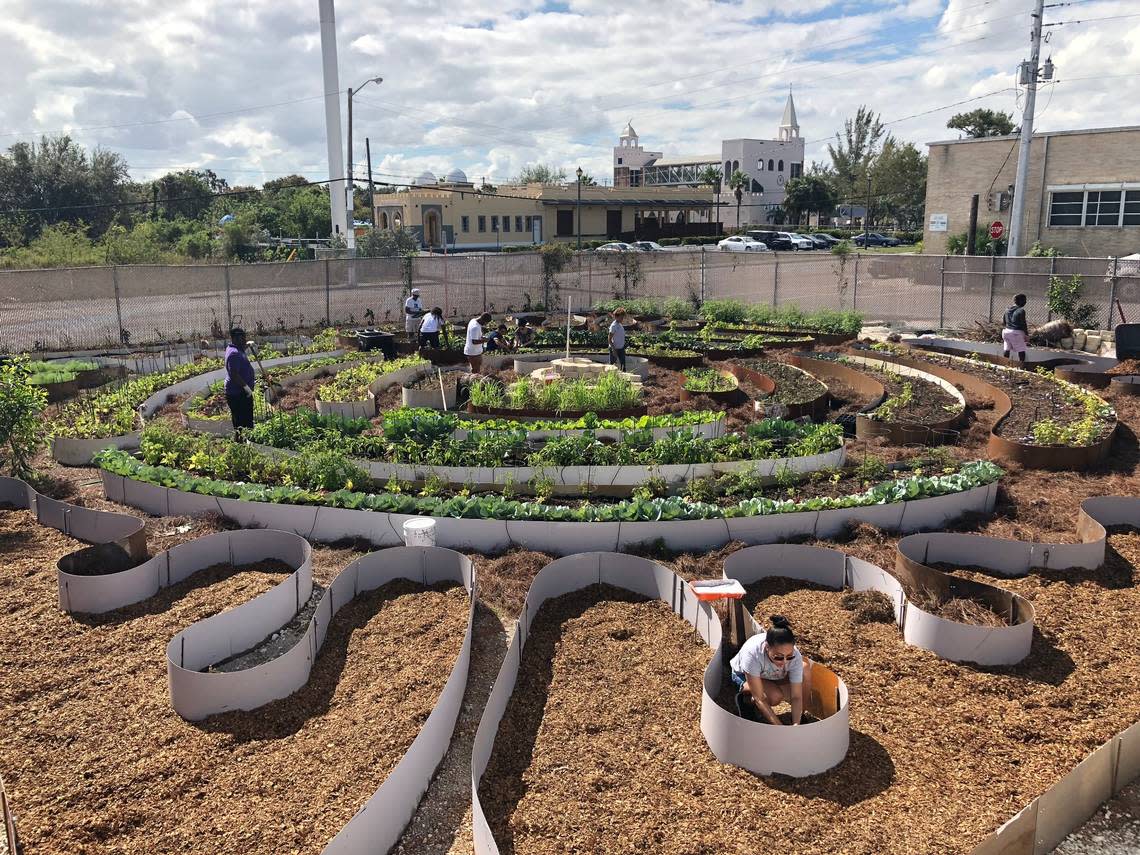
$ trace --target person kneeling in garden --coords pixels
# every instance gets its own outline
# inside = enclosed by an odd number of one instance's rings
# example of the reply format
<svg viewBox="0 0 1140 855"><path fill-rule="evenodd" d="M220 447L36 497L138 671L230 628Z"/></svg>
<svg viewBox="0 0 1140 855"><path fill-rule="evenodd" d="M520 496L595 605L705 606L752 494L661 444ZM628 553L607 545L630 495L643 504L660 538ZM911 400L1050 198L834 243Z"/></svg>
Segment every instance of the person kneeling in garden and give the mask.
<svg viewBox="0 0 1140 855"><path fill-rule="evenodd" d="M799 725L804 707L804 699L810 686L811 661L805 658L795 644L795 636L786 617L775 615L770 618L771 628L747 639L730 663L732 680L738 691L736 698L737 708L742 717L758 720L753 712L758 712L764 721L774 725L782 724L773 709L785 700L791 704L791 725Z"/></svg>
<svg viewBox="0 0 1140 855"><path fill-rule="evenodd" d="M226 375L224 385L225 396L236 438L241 438L242 430L254 428L254 394L255 374L251 363L245 352L247 344L246 334L243 329L235 327L230 331L231 343L226 349L224 363Z"/></svg>

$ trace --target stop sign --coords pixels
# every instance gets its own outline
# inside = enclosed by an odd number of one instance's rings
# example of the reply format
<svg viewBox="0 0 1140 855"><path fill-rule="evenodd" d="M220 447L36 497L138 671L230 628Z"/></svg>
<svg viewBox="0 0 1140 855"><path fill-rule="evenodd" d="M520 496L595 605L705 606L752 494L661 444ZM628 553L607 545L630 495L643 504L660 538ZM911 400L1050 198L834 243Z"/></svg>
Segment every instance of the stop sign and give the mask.
<svg viewBox="0 0 1140 855"><path fill-rule="evenodd" d="M989 235L992 240L998 240L1003 236L1005 229L1004 224L1000 221L994 221L989 228Z"/></svg>

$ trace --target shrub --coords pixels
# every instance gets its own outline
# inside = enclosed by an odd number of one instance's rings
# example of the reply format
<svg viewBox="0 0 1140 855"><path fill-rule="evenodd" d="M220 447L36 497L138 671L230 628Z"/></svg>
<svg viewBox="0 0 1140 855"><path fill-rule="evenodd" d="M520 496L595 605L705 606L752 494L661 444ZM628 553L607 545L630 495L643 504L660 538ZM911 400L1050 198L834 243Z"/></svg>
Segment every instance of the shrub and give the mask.
<svg viewBox="0 0 1140 855"><path fill-rule="evenodd" d="M1094 305L1080 302L1083 289L1083 278L1077 274L1067 278L1059 276L1051 276L1047 293L1047 300L1050 312L1063 318L1076 328L1086 328L1094 325L1098 312Z"/></svg>
<svg viewBox="0 0 1140 855"><path fill-rule="evenodd" d="M665 300L663 306L663 313L667 317L674 320L688 320L693 318L695 313L694 308L690 302L680 298L672 297Z"/></svg>
<svg viewBox="0 0 1140 855"><path fill-rule="evenodd" d="M707 321L717 323L730 323L739 324L744 322L747 316L747 309L742 302L730 299L706 300L700 308L700 314Z"/></svg>
<svg viewBox="0 0 1140 855"><path fill-rule="evenodd" d="M17 477L25 477L31 474L30 460L44 443L44 432L39 418L47 402L46 391L27 382L26 361L22 358L15 358L0 366L0 467Z"/></svg>

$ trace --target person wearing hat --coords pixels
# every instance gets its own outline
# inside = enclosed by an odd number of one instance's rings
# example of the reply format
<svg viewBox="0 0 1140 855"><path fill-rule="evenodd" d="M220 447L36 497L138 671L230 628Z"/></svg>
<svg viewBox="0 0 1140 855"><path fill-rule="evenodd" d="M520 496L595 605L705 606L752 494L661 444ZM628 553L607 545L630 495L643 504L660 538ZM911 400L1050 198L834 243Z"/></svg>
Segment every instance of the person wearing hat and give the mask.
<svg viewBox="0 0 1140 855"><path fill-rule="evenodd" d="M227 405L231 414L231 420L235 433L235 438L240 439L243 431L254 427L254 396L255 372L246 353L247 340L245 331L238 326L230 330L231 343L227 347L224 360L225 374L224 388Z"/></svg>
<svg viewBox="0 0 1140 855"><path fill-rule="evenodd" d="M425 313L424 307L420 297L420 289L414 287L405 301L404 309L405 317L405 329L410 340L415 341L420 327L420 319Z"/></svg>

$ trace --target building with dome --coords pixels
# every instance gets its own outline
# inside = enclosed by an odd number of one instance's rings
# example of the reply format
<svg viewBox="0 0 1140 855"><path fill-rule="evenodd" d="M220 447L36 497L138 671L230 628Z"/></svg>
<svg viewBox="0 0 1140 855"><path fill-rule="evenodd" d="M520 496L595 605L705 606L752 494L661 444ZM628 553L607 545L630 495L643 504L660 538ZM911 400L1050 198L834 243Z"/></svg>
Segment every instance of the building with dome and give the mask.
<svg viewBox="0 0 1140 855"><path fill-rule="evenodd" d="M702 175L709 166L716 168L721 177L720 216L724 226L767 225L772 221L772 212L782 207L786 182L803 174L804 142L801 137L793 96L789 92L775 139L740 139L722 140L719 153L664 158L664 153L647 151L642 147L630 119L619 138L619 144L613 148L614 187L695 187L703 185ZM729 177L738 170L749 179L741 199L739 224L735 196L728 184Z"/></svg>

